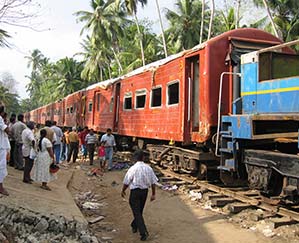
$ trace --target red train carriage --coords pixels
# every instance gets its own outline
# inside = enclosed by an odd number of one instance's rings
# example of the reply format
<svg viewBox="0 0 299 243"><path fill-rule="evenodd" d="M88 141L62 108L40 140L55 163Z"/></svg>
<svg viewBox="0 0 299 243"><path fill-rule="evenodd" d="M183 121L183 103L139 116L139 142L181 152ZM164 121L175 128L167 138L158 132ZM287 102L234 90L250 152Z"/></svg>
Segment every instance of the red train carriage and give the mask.
<svg viewBox="0 0 299 243"><path fill-rule="evenodd" d="M53 114L53 121L56 121L58 126L63 127L64 125L64 115L65 111L64 106L65 108L64 104L64 100L60 99L62 100L56 101L58 102L53 103L52 107L53 111L52 110Z"/></svg>
<svg viewBox="0 0 299 243"><path fill-rule="evenodd" d="M136 137L142 141L151 140L166 142L173 140L182 145L192 146L192 150L180 147L158 146L148 146L153 159L158 161L164 158L173 158L174 169L184 169L190 171L201 171L200 175L206 175L207 168L210 164L215 169L218 162L212 151L214 147L213 140L217 124L217 113L220 77L223 72L228 72L224 79L221 108L222 114L231 113L233 104L240 96L239 80L238 76L228 73L235 72L239 72L241 54L280 43L279 39L268 33L255 29L238 29L227 32L189 50L156 62L136 70L120 78L93 85L84 90L79 91L66 97L63 101L64 109L64 126L83 126L87 125L98 131L104 132L108 127L112 128L115 134L129 138ZM47 112L43 106L40 110L43 114ZM44 124L44 118L39 122Z"/></svg>
<svg viewBox="0 0 299 243"><path fill-rule="evenodd" d="M84 112L86 112L81 108L86 106L85 105L85 100L83 96L82 91L78 91L78 92L69 95L63 100L64 108L64 126L69 127L78 126L83 123L82 121L84 116Z"/></svg>
<svg viewBox="0 0 299 243"><path fill-rule="evenodd" d="M114 102L114 96L116 87L119 87L119 85L113 85L118 79L107 80L107 81L95 84L86 88L84 92L84 98L86 102L85 107L84 120L81 126L87 126L94 129L96 131L104 131L108 128L113 128L115 122L117 118L115 112L116 106Z"/></svg>

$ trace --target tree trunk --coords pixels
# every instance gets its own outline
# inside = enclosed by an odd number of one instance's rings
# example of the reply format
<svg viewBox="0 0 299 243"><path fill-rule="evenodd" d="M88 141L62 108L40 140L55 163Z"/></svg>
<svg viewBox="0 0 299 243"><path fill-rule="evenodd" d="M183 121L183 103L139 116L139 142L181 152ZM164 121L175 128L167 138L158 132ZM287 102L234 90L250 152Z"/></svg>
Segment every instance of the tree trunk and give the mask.
<svg viewBox="0 0 299 243"><path fill-rule="evenodd" d="M115 58L119 67L119 73L122 73L123 71L123 69L119 59L114 49L114 47L111 47L112 50Z"/></svg>
<svg viewBox="0 0 299 243"><path fill-rule="evenodd" d="M201 20L200 35L200 45L202 42L203 37L204 21L205 5L205 0L202 0L202 5Z"/></svg>
<svg viewBox="0 0 299 243"><path fill-rule="evenodd" d="M235 22L236 20L235 25L235 29L238 29L239 27L240 12L240 10L241 0L237 0L236 15L236 17Z"/></svg>
<svg viewBox="0 0 299 243"><path fill-rule="evenodd" d="M212 29L212 25L214 16L215 5L214 0L210 0L211 7L211 11L210 20L209 24L208 37L207 39L209 40L211 36Z"/></svg>
<svg viewBox="0 0 299 243"><path fill-rule="evenodd" d="M267 11L268 16L270 20L273 30L277 38L278 37L279 37L274 21L269 8L266 0L263 0L264 5Z"/></svg>
<svg viewBox="0 0 299 243"><path fill-rule="evenodd" d="M145 66L145 62L144 51L142 40L142 35L140 30L138 21L136 13L134 13L134 17L137 28L138 33L139 37L141 52L141 53L142 58L143 66Z"/></svg>
<svg viewBox="0 0 299 243"><path fill-rule="evenodd" d="M165 56L166 57L168 56L167 52L167 48L165 38L163 25L161 16L159 4L158 0L156 0L157 11L158 11L160 25L162 37L164 50Z"/></svg>

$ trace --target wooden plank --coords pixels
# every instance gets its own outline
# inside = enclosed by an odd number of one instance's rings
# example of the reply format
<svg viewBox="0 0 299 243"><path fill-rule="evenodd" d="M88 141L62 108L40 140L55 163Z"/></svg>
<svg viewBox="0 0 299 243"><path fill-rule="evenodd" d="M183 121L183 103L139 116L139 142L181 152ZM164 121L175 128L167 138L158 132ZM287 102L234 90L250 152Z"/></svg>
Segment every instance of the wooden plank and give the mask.
<svg viewBox="0 0 299 243"><path fill-rule="evenodd" d="M221 207L226 205L230 203L232 203L236 201L234 198L215 198L211 200L211 205L214 206Z"/></svg>
<svg viewBox="0 0 299 243"><path fill-rule="evenodd" d="M102 216L99 216L99 217L89 220L88 221L89 224L93 224L98 222L104 219L106 217Z"/></svg>
<svg viewBox="0 0 299 243"><path fill-rule="evenodd" d="M237 213L241 212L241 211L251 207L251 206L252 205L243 203L237 202L233 203L228 205L228 210L232 213Z"/></svg>
<svg viewBox="0 0 299 243"><path fill-rule="evenodd" d="M226 195L215 193L213 194L207 194L203 197L207 200L210 200L218 198L224 198L225 196Z"/></svg>
<svg viewBox="0 0 299 243"><path fill-rule="evenodd" d="M271 224L271 228L275 229L275 228L285 225L289 225L297 223L297 222L293 220L288 217L284 217L280 218L273 218L269 219L269 223Z"/></svg>

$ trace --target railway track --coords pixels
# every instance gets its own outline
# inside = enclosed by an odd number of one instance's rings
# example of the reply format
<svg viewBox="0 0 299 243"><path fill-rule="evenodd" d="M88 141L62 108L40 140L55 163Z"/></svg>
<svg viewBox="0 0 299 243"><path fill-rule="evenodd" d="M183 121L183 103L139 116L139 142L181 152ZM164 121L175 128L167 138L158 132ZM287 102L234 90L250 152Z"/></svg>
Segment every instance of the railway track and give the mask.
<svg viewBox="0 0 299 243"><path fill-rule="evenodd" d="M154 169L160 176L161 181L165 183L171 182L171 184L181 185L185 184L191 190L202 193L204 197L211 201L212 206L219 207L227 206L227 207L231 213L238 213L243 210L249 208L259 208L267 212L267 216L273 224L274 228L284 225L290 225L299 222L299 206L293 206L291 209L278 204L278 200L263 197L258 191L251 190L248 188L226 188L221 185L210 183L206 181L201 181L187 174L180 174L160 167L153 162Z"/></svg>

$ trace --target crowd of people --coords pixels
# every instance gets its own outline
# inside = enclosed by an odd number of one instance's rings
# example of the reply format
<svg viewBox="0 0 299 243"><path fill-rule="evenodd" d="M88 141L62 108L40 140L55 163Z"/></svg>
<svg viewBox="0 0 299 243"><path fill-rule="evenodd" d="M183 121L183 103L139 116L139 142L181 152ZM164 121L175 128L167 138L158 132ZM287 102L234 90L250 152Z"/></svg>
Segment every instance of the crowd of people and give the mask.
<svg viewBox="0 0 299 243"><path fill-rule="evenodd" d="M45 190L52 190L47 184L56 178L56 173L59 168L59 163L75 163L78 157L79 148L81 150L82 158L82 162L86 161L88 155L90 165L94 165L94 153L98 151L99 167L102 171L106 171L106 161L108 161L108 170L111 170L113 165L112 160L114 148L116 144L112 131L108 128L105 134L101 137L96 134L93 129L86 127L82 129L74 127L71 129L58 127L55 121L46 121L44 128L30 121L25 124L23 114L18 115L12 114L9 120L4 106L0 106L0 194L8 196L8 191L3 187L3 182L8 173L7 170L7 165L23 171L23 182L30 184L34 181L41 183L41 188ZM143 217L143 211L147 197L148 191L148 187L152 189L151 201L155 200L155 185L158 180L151 167L143 162L144 158L143 151L139 150L135 154L136 163L128 170L124 178L121 196L125 197L127 188L130 188L130 193L129 202L133 215L133 220L130 225L133 233L139 232L141 241L145 241L149 235Z"/></svg>
<svg viewBox="0 0 299 243"><path fill-rule="evenodd" d="M23 114L16 115L12 113L8 121L7 113L4 106L0 106L0 194L9 195L3 184L4 179L7 175L7 165L14 167L17 170L23 171L23 182L30 184L34 181L41 183L41 188L45 190L51 190L48 183L56 178L56 173L59 168L59 163L65 163L69 164L77 161L79 150L82 155L81 161L85 162L88 156L90 165L94 165L94 156L96 151L98 153L99 163L99 167L102 171L106 171L106 161L108 161L108 170L112 170L112 162L113 152L116 145L115 139L112 133L111 129L107 129L107 133L100 137L93 130L86 127L82 129L74 127L70 129L68 128L60 128L55 121L46 120L44 128L30 121L25 123Z"/></svg>

